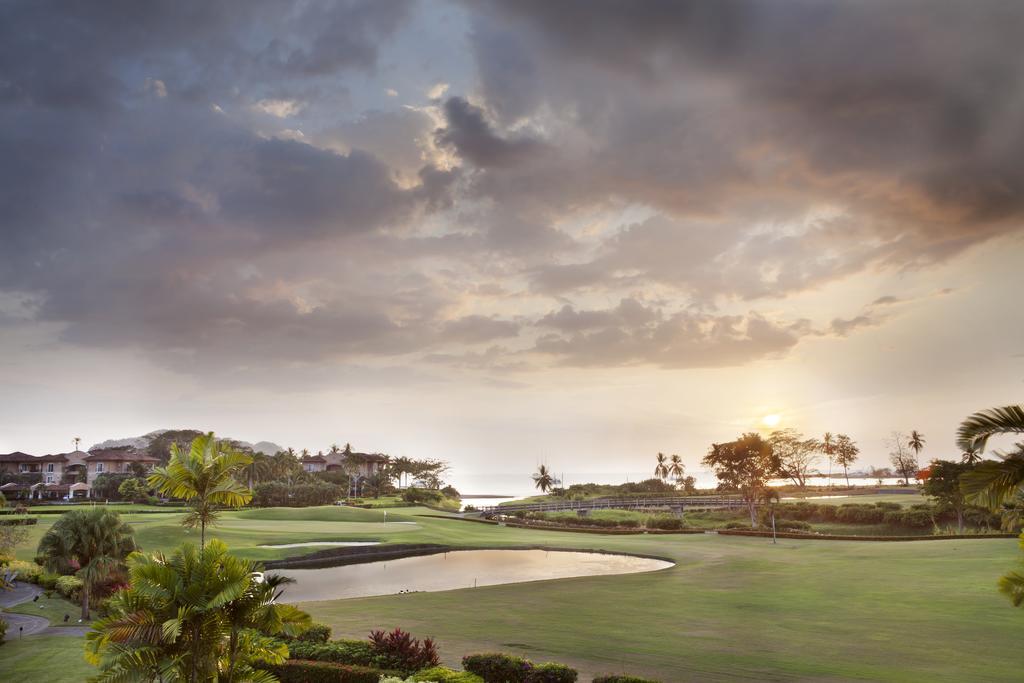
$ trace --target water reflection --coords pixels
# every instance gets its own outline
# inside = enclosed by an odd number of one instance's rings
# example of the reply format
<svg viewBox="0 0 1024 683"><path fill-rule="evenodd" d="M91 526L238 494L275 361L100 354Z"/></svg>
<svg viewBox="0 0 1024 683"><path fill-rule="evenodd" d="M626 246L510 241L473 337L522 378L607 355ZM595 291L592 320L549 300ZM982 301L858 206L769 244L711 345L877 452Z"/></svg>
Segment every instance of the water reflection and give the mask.
<svg viewBox="0 0 1024 683"><path fill-rule="evenodd" d="M579 552L532 550L468 550L364 564L315 569L290 569L281 571L298 581L287 588L282 599L286 602L300 602L395 594L406 591L437 591L540 580L586 576L638 573L659 570L674 566L671 562L629 556Z"/></svg>

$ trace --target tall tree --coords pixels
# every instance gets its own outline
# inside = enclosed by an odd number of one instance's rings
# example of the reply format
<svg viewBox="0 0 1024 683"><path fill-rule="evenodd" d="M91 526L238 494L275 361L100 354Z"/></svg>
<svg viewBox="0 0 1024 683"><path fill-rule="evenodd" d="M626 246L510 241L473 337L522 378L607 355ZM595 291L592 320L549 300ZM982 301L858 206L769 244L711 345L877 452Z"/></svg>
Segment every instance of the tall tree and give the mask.
<svg viewBox="0 0 1024 683"><path fill-rule="evenodd" d="M702 462L713 469L719 481L719 487L725 489L739 491L747 505L752 527L757 526L756 506L770 479L781 475L781 464L770 443L755 433L746 433L735 441L721 444L713 444Z"/></svg>
<svg viewBox="0 0 1024 683"><path fill-rule="evenodd" d="M105 506L83 510L74 510L61 515L40 541L37 552L47 570L56 573L66 573L77 566L75 573L84 583L81 594L82 620L88 620L90 595L97 584L123 565L125 558L136 549L132 528L121 519L120 515Z"/></svg>
<svg viewBox="0 0 1024 683"><path fill-rule="evenodd" d="M963 477L962 484L969 501L996 510L1006 503L1010 503L1024 491L1024 444L1018 444L1017 451L1007 455L999 454L1001 461L983 461L970 473ZM977 454L980 458L990 437L1003 434L1024 433L1024 406L1016 405L982 411L973 414L963 421L958 431L958 445L962 451Z"/></svg>
<svg viewBox="0 0 1024 683"><path fill-rule="evenodd" d="M205 527L216 523L219 506L239 506L247 504L252 498L252 491L234 478L253 460L251 456L228 448L211 433L195 437L187 451L175 444L171 448L171 457L167 466L154 469L148 480L149 485L163 493L189 502L191 509L183 521L184 525L191 528L198 526L201 532L201 547L205 547Z"/></svg>
<svg viewBox="0 0 1024 683"><path fill-rule="evenodd" d="M654 472L656 477L664 481L668 477L669 469L667 465L668 461L664 453L658 452L656 458L656 466Z"/></svg>
<svg viewBox="0 0 1024 683"><path fill-rule="evenodd" d="M909 441L901 432L893 432L889 439L890 459L896 473L899 477L903 478L905 485L909 486L912 479L916 479L920 467L916 456L909 446Z"/></svg>
<svg viewBox="0 0 1024 683"><path fill-rule="evenodd" d="M935 499L939 503L950 507L956 513L958 531L962 533L963 529L963 515L966 504L966 497L961 487L961 477L974 469L974 465L968 463L937 460L932 461L928 469L928 477L923 481L922 491L927 495Z"/></svg>
<svg viewBox="0 0 1024 683"><path fill-rule="evenodd" d="M190 543L180 548L169 558L135 553L128 559L130 587L118 592L109 602L109 616L95 622L86 637L86 658L102 670L96 681L208 681L268 683L277 679L255 667L259 662L280 663L288 657L287 646L270 635L299 635L312 625L309 616L293 606L277 602L283 581L272 576L264 578L258 565L229 555L224 544L214 539L202 552Z"/></svg>
<svg viewBox="0 0 1024 683"><path fill-rule="evenodd" d="M768 440L780 462L782 476L791 479L795 485L801 488L806 487L806 480L813 465L817 460L820 449L819 443L812 439L805 439L801 433L794 429L776 430L770 434Z"/></svg>
<svg viewBox="0 0 1024 683"><path fill-rule="evenodd" d="M535 486L545 494L551 489L558 484L558 480L553 475L545 464L541 464L538 468L537 472L532 475Z"/></svg>
<svg viewBox="0 0 1024 683"><path fill-rule="evenodd" d="M685 472L685 467L680 456L677 454L672 454L670 457L670 463L668 467L668 475L672 477L677 486L684 480Z"/></svg>
<svg viewBox="0 0 1024 683"><path fill-rule="evenodd" d="M831 474L834 452L834 438L831 432L826 432L823 437L820 443L820 449L826 456L828 464L828 485L831 486Z"/></svg>
<svg viewBox="0 0 1024 683"><path fill-rule="evenodd" d="M848 489L850 485L848 469L858 458L860 450L854 441L847 435L840 434L836 438L835 447L835 462L843 467L845 477Z"/></svg>
<svg viewBox="0 0 1024 683"><path fill-rule="evenodd" d="M272 475L273 471L273 464L271 456L261 453L255 453L251 455L251 462L242 468L242 470L248 486L251 490L256 485Z"/></svg>
<svg viewBox="0 0 1024 683"><path fill-rule="evenodd" d="M923 449L926 442L923 434L913 429L906 445L914 451L916 457L920 458L920 454Z"/></svg>

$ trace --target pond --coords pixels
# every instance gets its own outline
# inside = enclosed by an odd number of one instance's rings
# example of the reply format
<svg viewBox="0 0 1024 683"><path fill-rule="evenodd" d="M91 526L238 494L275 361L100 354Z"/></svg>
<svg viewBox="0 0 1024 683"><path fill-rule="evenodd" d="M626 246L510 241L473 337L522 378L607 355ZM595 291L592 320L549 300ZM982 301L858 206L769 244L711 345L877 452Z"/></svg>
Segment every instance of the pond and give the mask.
<svg viewBox="0 0 1024 683"><path fill-rule="evenodd" d="M438 591L541 580L600 575L628 574L661 570L673 566L673 562L623 555L530 549L526 550L467 550L362 564L316 569L289 569L280 571L298 582L286 588L282 599L286 602L303 602L397 594L406 591Z"/></svg>
<svg viewBox="0 0 1024 683"><path fill-rule="evenodd" d="M379 545L380 541L357 542L347 541L343 542L331 541L315 541L311 542L302 542L285 544L271 545L260 545L259 548L282 549L308 547L337 547L366 546Z"/></svg>

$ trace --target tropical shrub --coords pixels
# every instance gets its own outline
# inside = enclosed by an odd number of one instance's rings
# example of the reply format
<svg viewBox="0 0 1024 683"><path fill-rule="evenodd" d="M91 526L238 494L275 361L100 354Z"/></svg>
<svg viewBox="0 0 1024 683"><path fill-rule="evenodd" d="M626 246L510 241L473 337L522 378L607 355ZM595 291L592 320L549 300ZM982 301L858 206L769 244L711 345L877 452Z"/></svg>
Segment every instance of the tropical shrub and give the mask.
<svg viewBox="0 0 1024 683"><path fill-rule="evenodd" d="M409 680L421 683L484 683L483 679L479 676L473 673L466 671L458 671L443 667L433 667L418 672L412 675Z"/></svg>
<svg viewBox="0 0 1024 683"><path fill-rule="evenodd" d="M378 683L382 677L394 676L397 672L353 665L348 665L329 662L290 659L276 664L265 664L260 667L276 676L280 683Z"/></svg>
<svg viewBox="0 0 1024 683"><path fill-rule="evenodd" d="M84 583L82 579L72 575L58 576L54 583L55 589L62 595L72 601L76 601L81 597L81 593Z"/></svg>
<svg viewBox="0 0 1024 683"><path fill-rule="evenodd" d="M253 504L260 507L307 507L333 504L343 496L344 491L341 486L318 480L313 480L305 483L297 483L290 485L283 482L268 482L257 485L254 491Z"/></svg>
<svg viewBox="0 0 1024 683"><path fill-rule="evenodd" d="M275 601L287 578L275 574L260 577L260 565L230 555L222 541L213 540L201 551L193 544L185 544L170 557L133 553L128 560L130 585L114 594L108 602L110 615L94 622L92 630L86 634L86 660L100 668L99 680L234 680L259 680L258 668L287 661L288 647L274 635L297 636L312 624L308 615L293 606Z"/></svg>
<svg viewBox="0 0 1024 683"><path fill-rule="evenodd" d="M660 683L660 682L648 679L625 675L609 675L605 676L598 676L593 679L593 683Z"/></svg>
<svg viewBox="0 0 1024 683"><path fill-rule="evenodd" d="M7 569L18 574L18 579L32 583L38 583L40 577L43 573L43 568L37 563L18 560L13 560L7 563Z"/></svg>
<svg viewBox="0 0 1024 683"><path fill-rule="evenodd" d="M132 528L115 512L106 508L98 507L81 510L76 510L63 514L42 537L38 545L37 554L48 571L64 574L73 573L82 580L80 587L65 581L63 590L79 589L81 604L81 619L89 619L90 594L106 581L119 572L126 557L136 549ZM62 590L60 580L55 583L58 590Z"/></svg>
<svg viewBox="0 0 1024 683"><path fill-rule="evenodd" d="M306 631L298 636L297 641L316 643L328 643L332 634L332 630L330 626L319 622L314 622Z"/></svg>
<svg viewBox="0 0 1024 683"><path fill-rule="evenodd" d="M529 674L533 667L530 661L523 658L499 653L484 653L464 656L462 660L462 664L464 669L481 677L485 683L527 683Z"/></svg>
<svg viewBox="0 0 1024 683"><path fill-rule="evenodd" d="M562 664L554 663L544 663L531 666L533 668L528 672L526 680L529 683L576 683L578 676L578 672L570 667Z"/></svg>
<svg viewBox="0 0 1024 683"><path fill-rule="evenodd" d="M373 650L381 659L382 667L410 673L426 668L439 665L440 659L437 648L433 640L429 637L420 641L401 629L397 628L389 632L377 630L371 632L369 638Z"/></svg>
<svg viewBox="0 0 1024 683"><path fill-rule="evenodd" d="M322 643L297 640L289 644L289 657L295 659L322 661L371 667L380 667L383 661L382 657L375 651L371 643L360 640L350 640L346 639Z"/></svg>
<svg viewBox="0 0 1024 683"><path fill-rule="evenodd" d="M56 587L56 583L59 578L61 578L61 575L53 573L44 572L39 575L37 582L40 587L47 590L54 590Z"/></svg>

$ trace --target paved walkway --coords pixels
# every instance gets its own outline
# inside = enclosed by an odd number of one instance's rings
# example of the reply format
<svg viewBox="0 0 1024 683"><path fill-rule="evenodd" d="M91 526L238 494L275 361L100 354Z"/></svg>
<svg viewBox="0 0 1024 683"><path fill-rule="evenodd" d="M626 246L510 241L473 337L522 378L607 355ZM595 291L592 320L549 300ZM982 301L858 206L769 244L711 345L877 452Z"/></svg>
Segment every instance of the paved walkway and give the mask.
<svg viewBox="0 0 1024 683"><path fill-rule="evenodd" d="M83 626L50 626L50 621L46 617L31 615L3 612L0 616L8 625L6 640L12 640L20 637L36 635L49 635L82 636L90 629ZM35 585L19 581L15 583L15 588L10 591L0 590L0 608L7 608L30 601L36 596L42 594L42 589Z"/></svg>

